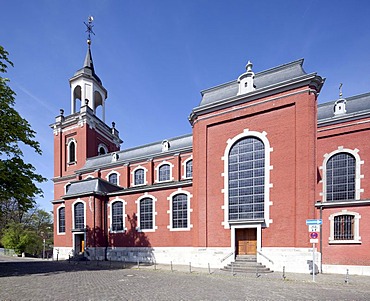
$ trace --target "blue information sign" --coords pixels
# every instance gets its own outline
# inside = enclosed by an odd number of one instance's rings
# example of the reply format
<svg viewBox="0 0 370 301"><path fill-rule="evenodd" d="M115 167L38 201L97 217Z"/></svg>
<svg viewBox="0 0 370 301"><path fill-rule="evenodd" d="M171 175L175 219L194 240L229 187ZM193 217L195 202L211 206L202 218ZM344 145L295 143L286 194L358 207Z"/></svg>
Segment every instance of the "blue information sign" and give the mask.
<svg viewBox="0 0 370 301"><path fill-rule="evenodd" d="M307 219L306 221L306 225L322 225L322 219Z"/></svg>

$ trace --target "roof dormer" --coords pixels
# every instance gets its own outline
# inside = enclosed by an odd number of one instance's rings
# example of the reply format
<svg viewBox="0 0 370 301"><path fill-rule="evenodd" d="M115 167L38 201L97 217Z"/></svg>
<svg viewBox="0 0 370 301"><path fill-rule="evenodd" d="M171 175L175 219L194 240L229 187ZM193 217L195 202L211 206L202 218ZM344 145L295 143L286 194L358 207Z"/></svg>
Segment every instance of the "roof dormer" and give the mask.
<svg viewBox="0 0 370 301"><path fill-rule="evenodd" d="M334 115L341 115L346 113L346 103L347 103L346 99L342 98L343 94L342 93L342 88L343 84L341 83L339 88L340 92L339 95L339 99L335 102L334 107Z"/></svg>
<svg viewBox="0 0 370 301"><path fill-rule="evenodd" d="M240 95L245 94L249 92L251 92L255 90L254 79L255 75L253 71L252 70L253 65L249 60L246 66L246 72L239 76L238 81L239 87L237 96L238 95Z"/></svg>

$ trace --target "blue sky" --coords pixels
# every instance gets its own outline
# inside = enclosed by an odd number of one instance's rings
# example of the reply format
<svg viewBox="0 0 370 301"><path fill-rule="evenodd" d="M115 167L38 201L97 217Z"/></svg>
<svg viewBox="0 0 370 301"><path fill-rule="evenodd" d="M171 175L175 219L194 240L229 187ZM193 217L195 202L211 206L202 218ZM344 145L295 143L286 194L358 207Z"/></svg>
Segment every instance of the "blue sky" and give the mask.
<svg viewBox="0 0 370 301"><path fill-rule="evenodd" d="M68 80L82 66L86 51L86 36L84 22L90 14L94 17L94 31L92 53L96 72L108 91L106 118L108 125L114 120L124 142L123 149L190 133L191 127L187 119L191 111L200 101L200 91L235 79L245 71L246 62L250 59L254 63L253 71L257 72L299 59L305 58L304 68L308 72L316 72L327 79L318 102L334 101L338 96L339 83L343 83L343 97L370 92L370 1L252 1L160 0L156 1L144 0L92 0L88 1L66 0L1 0L0 43L8 51L15 66L9 70L10 85L16 93L16 109L31 123L44 154L40 156L25 148L26 159L34 165L38 172L49 179L53 178L53 134L49 126L62 107L68 115L70 111L70 90ZM52 210L50 202L53 198L53 185L50 179L40 187L44 190L44 197L37 200L43 209Z"/></svg>

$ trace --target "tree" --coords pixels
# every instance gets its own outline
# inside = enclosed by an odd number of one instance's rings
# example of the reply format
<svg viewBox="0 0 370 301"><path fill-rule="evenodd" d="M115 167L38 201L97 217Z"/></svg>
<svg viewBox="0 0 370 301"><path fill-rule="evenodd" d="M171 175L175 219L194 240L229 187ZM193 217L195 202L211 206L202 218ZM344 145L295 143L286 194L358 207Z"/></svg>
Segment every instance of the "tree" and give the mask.
<svg viewBox="0 0 370 301"><path fill-rule="evenodd" d="M24 214L22 222L13 221L9 222L5 229L3 231L3 235L1 239L1 243L5 248L14 249L17 254L21 254L23 252L36 256L42 256L44 240L45 240L46 251L53 245L53 223L51 214L37 207L36 206Z"/></svg>
<svg viewBox="0 0 370 301"><path fill-rule="evenodd" d="M16 219L20 222L22 220L23 214L33 207L35 203L34 199L38 196L42 196L42 190L35 185L47 180L35 172L35 168L32 164L24 162L21 146L22 145L31 147L35 152L41 155L41 149L39 144L35 139L35 133L26 119L22 118L18 112L14 109L15 101L15 93L8 85L9 79L1 76L7 72L7 68L14 65L8 58L8 52L0 45L0 230L12 220ZM17 215L13 214L16 211Z"/></svg>
<svg viewBox="0 0 370 301"><path fill-rule="evenodd" d="M40 254L43 247L42 237L38 236L36 232L26 228L23 224L14 222L8 224L8 227L3 231L3 235L1 241L5 248L12 249L18 254L20 254L24 252L29 254L34 255Z"/></svg>

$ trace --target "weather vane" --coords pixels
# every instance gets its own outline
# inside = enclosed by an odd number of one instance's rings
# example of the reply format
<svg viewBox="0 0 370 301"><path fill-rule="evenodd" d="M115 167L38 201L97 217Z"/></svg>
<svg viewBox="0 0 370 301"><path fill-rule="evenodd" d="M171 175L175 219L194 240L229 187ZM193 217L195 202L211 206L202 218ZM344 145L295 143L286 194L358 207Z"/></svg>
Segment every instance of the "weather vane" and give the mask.
<svg viewBox="0 0 370 301"><path fill-rule="evenodd" d="M87 28L86 32L88 32L88 37L87 41L88 45L91 45L91 33L95 35L95 34L92 29L94 25L92 25L93 19L92 15L91 17L90 15L88 18L88 23L84 22L84 24L85 24Z"/></svg>
<svg viewBox="0 0 370 301"><path fill-rule="evenodd" d="M341 83L340 82L339 89L339 96L341 99L343 94L342 93L342 88L343 84Z"/></svg>

